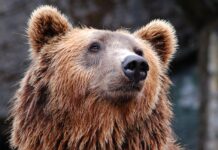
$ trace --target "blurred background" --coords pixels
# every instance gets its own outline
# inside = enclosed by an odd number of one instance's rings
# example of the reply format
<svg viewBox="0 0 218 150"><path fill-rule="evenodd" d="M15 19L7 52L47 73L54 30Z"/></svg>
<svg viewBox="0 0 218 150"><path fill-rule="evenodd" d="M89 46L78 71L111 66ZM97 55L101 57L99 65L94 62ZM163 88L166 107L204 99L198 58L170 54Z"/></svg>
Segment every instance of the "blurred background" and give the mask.
<svg viewBox="0 0 218 150"><path fill-rule="evenodd" d="M171 65L169 73L172 79L174 84L171 89L171 100L173 104L174 117L173 122L173 127L178 137L178 140L185 149L194 150L218 150L218 20L218 0L58 0L0 0L0 150L8 150L8 139L10 124L7 120L9 112L9 102L18 86L18 84L24 73L29 63L28 56L28 43L25 34L25 30L28 19L32 11L38 6L45 4L53 5L59 8L63 13L67 15L74 26L86 25L102 29L115 29L123 27L133 31L146 24L153 19L159 18L168 20L175 26L179 42L179 48L175 58Z"/></svg>

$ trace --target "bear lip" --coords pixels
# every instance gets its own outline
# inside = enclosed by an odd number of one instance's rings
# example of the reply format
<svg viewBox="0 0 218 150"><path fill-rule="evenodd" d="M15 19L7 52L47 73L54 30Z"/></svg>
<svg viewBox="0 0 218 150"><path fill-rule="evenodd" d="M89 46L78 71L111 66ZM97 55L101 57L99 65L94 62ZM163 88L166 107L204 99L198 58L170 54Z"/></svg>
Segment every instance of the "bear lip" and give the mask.
<svg viewBox="0 0 218 150"><path fill-rule="evenodd" d="M138 83L127 83L129 84L122 85L115 87L109 87L109 91L114 92L140 92L142 88L142 85L144 84Z"/></svg>

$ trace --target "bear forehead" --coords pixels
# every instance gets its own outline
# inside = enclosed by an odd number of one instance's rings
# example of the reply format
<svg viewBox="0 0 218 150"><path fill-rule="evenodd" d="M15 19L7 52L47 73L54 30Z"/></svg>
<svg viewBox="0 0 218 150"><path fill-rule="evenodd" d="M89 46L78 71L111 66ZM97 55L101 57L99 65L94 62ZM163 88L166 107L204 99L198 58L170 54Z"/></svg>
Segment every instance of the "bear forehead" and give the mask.
<svg viewBox="0 0 218 150"><path fill-rule="evenodd" d="M125 30L121 30L113 31L107 30L89 29L74 29L70 32L78 38L80 38L85 39L88 43L91 42L95 42L99 41L105 44L120 46L130 47L143 48L144 46L145 41L142 42L142 40Z"/></svg>

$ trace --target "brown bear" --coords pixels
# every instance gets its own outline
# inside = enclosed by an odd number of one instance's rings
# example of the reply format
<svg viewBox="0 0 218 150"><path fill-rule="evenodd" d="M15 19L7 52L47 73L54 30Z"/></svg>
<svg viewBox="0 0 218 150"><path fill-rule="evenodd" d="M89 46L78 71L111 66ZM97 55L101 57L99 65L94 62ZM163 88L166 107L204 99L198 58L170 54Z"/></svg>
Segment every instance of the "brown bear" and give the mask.
<svg viewBox="0 0 218 150"><path fill-rule="evenodd" d="M161 20L155 20L133 33L128 32L127 30L121 29L115 31L101 30L85 27L72 27L65 16L60 13L56 8L49 6L41 6L33 12L28 24L27 33L29 38L31 63L20 84L20 87L15 96L11 115L12 121L11 146L16 149L23 150L79 150L86 149L95 150L99 149L136 150L140 149L151 150L174 150L179 149L172 130L170 121L172 117L171 104L168 98L168 90L171 83L167 74L169 63L176 50L177 42L174 29L168 22Z"/></svg>

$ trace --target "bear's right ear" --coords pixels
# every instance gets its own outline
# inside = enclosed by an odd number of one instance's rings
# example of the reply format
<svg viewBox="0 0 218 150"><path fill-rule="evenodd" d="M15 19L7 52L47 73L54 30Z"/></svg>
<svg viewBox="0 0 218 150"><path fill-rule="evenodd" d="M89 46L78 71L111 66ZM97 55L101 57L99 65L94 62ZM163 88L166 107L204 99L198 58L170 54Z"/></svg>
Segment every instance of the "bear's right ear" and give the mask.
<svg viewBox="0 0 218 150"><path fill-rule="evenodd" d="M30 19L28 23L28 27L27 32L29 39L30 44L33 51L33 53L39 53L41 48L51 39L57 36L65 34L71 27L71 25L68 21L66 17L60 13L57 9L51 6L46 6L46 5L38 8L33 12Z"/></svg>
<svg viewBox="0 0 218 150"><path fill-rule="evenodd" d="M134 34L138 37L151 43L151 44L154 48L154 49L160 58L160 61L161 59L163 65L167 68L173 56L176 51L177 45L177 40L175 30L173 26L171 24L164 20L153 20L148 24L140 29L134 32Z"/></svg>

